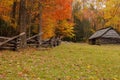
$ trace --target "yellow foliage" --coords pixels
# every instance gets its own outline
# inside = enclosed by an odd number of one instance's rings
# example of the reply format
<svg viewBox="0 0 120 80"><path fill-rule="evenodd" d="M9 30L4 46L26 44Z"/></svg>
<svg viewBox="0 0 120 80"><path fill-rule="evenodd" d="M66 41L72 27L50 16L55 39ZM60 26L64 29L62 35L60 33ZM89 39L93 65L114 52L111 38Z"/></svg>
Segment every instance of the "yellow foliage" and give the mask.
<svg viewBox="0 0 120 80"><path fill-rule="evenodd" d="M47 19L43 22L42 30L44 34L42 36L43 39L46 39L51 37L55 35L54 34L55 30L54 31L55 27L55 24L54 20L53 20L49 18Z"/></svg>
<svg viewBox="0 0 120 80"><path fill-rule="evenodd" d="M108 19L112 18L111 14L112 13L106 12L104 16L104 19Z"/></svg>
<svg viewBox="0 0 120 80"><path fill-rule="evenodd" d="M2 19L3 19L8 22L12 19L8 16L4 16L3 14Z"/></svg>
<svg viewBox="0 0 120 80"><path fill-rule="evenodd" d="M106 8L104 10L104 18L107 22L106 21L105 26L119 27L120 27L120 11L119 13L120 9L120 6L119 8L120 4L120 0L110 0L106 2Z"/></svg>
<svg viewBox="0 0 120 80"><path fill-rule="evenodd" d="M58 22L56 29L56 34L59 35L65 36L72 37L74 36L73 31L74 33L73 29L74 27L73 26L74 24L67 21L68 20L65 20Z"/></svg>

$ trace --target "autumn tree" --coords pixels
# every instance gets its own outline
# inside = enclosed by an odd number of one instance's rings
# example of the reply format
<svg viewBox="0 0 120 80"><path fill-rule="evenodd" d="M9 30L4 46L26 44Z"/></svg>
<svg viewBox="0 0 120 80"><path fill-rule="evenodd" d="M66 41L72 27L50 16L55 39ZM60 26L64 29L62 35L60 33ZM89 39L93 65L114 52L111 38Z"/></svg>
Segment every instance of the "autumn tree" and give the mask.
<svg viewBox="0 0 120 80"><path fill-rule="evenodd" d="M42 22L41 24L42 28L42 32L45 33L41 36L43 36L43 39L49 38L53 36L59 36L57 35L62 36L71 36L71 33L73 36L72 32L73 34L73 30L72 26L73 28L72 19L72 14L71 16L72 12L72 0L68 0L68 1L66 0L64 4L62 1L63 0L54 0L50 1L52 0L49 0L45 1L41 1L42 7L42 15L41 13L42 17L41 15L42 19L41 22ZM62 23L62 28L61 25L61 21ZM62 33L64 32L66 31L66 33ZM60 33L59 35L58 32L59 32ZM64 28L66 29L61 29ZM65 35L60 35L63 34ZM36 20L38 20L37 18ZM64 22L64 26L63 24ZM59 29L57 29L58 27ZM56 31L58 31L57 33ZM58 30L59 30L61 31L59 31Z"/></svg>
<svg viewBox="0 0 120 80"><path fill-rule="evenodd" d="M73 35L73 29L72 12L72 0L65 0L67 1L61 0L8 0L1 0L0 3L0 18L4 20L5 20L5 22L9 23L10 26L8 27L11 27L15 30L8 33L11 35L10 33L14 33L12 34L16 35L20 33L25 31L26 35L24 35L24 40L23 37L21 37L23 41L25 42L20 44L22 45L26 45L25 41L26 39L27 38L32 36L41 32L43 32L43 33L42 37L39 37L39 41L41 39L46 39L50 38L54 36L59 36L63 37L68 36L72 37ZM8 29L7 28L5 33L6 33ZM27 20L26 18L27 16Z"/></svg>
<svg viewBox="0 0 120 80"><path fill-rule="evenodd" d="M104 14L105 26L112 26L117 29L119 29L120 32L120 1L118 0L110 0L106 2L106 8L102 11L104 11Z"/></svg>
<svg viewBox="0 0 120 80"><path fill-rule="evenodd" d="M120 6L118 5L120 5L119 1L113 0L76 0L73 5L73 14L75 25L75 34L76 34L75 38L80 40L82 39L86 39L84 40L88 39L89 36L97 30L103 28L110 26L114 27L115 29L119 29L120 25L119 27L119 10Z"/></svg>
<svg viewBox="0 0 120 80"><path fill-rule="evenodd" d="M56 0L56 6L55 10L54 15L56 22L55 32L57 36L65 36L63 37L67 36L71 36L71 38L74 34L73 35L73 30L72 15L72 0L65 0L67 1L61 0Z"/></svg>

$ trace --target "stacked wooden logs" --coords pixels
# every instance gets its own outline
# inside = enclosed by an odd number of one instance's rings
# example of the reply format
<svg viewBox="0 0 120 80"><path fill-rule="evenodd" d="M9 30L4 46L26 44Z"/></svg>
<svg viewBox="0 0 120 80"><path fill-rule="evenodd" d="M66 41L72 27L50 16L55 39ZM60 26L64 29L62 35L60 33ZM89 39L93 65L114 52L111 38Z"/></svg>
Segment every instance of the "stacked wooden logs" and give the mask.
<svg viewBox="0 0 120 80"><path fill-rule="evenodd" d="M51 37L50 39L44 40L39 43L39 38L38 37L42 34L37 34L35 35L30 37L26 40L27 44L27 45L32 46L38 47L40 43L40 46L47 47L55 47L61 44L61 40L60 37ZM21 38L19 38L25 34L24 32L16 36L10 38L8 37L0 37L0 49L7 49L18 50L20 47Z"/></svg>
<svg viewBox="0 0 120 80"><path fill-rule="evenodd" d="M37 34L33 36L32 36L27 39L27 45L29 46L33 46L38 47L39 42L38 38L39 40L38 36L41 34Z"/></svg>
<svg viewBox="0 0 120 80"><path fill-rule="evenodd" d="M42 45L48 47L55 47L60 45L61 43L61 39L58 37L50 37L52 38L42 41Z"/></svg>
<svg viewBox="0 0 120 80"><path fill-rule="evenodd" d="M20 47L20 41L21 41L20 37L25 34L24 32L16 36L10 38L6 37L0 37L0 49L7 49L18 50Z"/></svg>
<svg viewBox="0 0 120 80"><path fill-rule="evenodd" d="M0 42L0 43L4 43L3 46L2 44L0 48L3 49L10 49L15 50L19 49L20 45L19 46L20 42L20 38L16 38L12 40L5 43L3 42L1 42L6 40L2 39L4 38L0 39L1 40L3 41ZM7 37L6 36L6 38L7 38ZM9 40L9 39L8 38L8 40Z"/></svg>

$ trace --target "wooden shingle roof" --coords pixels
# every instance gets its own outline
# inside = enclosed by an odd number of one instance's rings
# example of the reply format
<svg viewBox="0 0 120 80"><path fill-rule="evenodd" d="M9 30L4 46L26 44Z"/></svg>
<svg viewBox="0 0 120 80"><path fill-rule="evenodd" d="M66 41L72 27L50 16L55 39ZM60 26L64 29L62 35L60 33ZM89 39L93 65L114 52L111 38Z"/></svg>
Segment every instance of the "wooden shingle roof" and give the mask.
<svg viewBox="0 0 120 80"><path fill-rule="evenodd" d="M101 37L106 38L119 38L120 40L120 35L111 27L107 27L109 28L105 28L97 31L88 39L93 39Z"/></svg>

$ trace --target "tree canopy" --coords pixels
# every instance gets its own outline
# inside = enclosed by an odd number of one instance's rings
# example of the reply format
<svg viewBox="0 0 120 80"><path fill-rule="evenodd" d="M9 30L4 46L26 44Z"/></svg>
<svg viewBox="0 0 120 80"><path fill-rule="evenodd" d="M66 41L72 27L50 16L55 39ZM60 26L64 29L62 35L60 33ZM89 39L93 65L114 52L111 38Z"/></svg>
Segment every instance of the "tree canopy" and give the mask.
<svg viewBox="0 0 120 80"><path fill-rule="evenodd" d="M106 27L111 26L119 31L120 31L120 1L118 0L24 0L25 1L24 4L20 5L20 3L22 0L0 0L0 30L1 28L0 35L3 36L7 35L5 36L10 36L15 35L14 33L18 34L20 31L19 32L20 22L20 15L24 13L24 17L26 17L26 19L24 21L22 20L26 29L27 37L31 36L38 33L40 31L44 33L42 36L43 39L45 39L49 38L53 36L72 37L74 37L74 40L79 40L77 41L83 40L87 40L89 36L97 30ZM21 9L20 10L20 6L22 6L25 8ZM25 10L25 12L23 11L21 10ZM40 28L38 27L39 25L40 27Z"/></svg>
<svg viewBox="0 0 120 80"><path fill-rule="evenodd" d="M27 35L32 35L38 33L38 26L40 25L42 30L40 30L44 33L43 35L43 39L49 38L53 36L71 36L72 32L73 34L73 30L72 13L72 0L65 0L67 1L61 0L24 0L24 4L19 4L23 1L21 0L0 0L0 18L6 22L9 23L10 27L11 27L15 28L16 32L19 32L19 23L21 23L19 19L20 19L20 15L25 14L24 18L26 17L26 20L22 23L25 23L24 27L28 28L27 29ZM23 6L25 7L22 9L20 9L21 7L19 6ZM24 9L25 9L25 13L24 13L23 9ZM62 24L62 27L58 27L61 26ZM21 21L23 21L22 19ZM4 28L6 28L5 26ZM56 31L57 30L59 31Z"/></svg>

